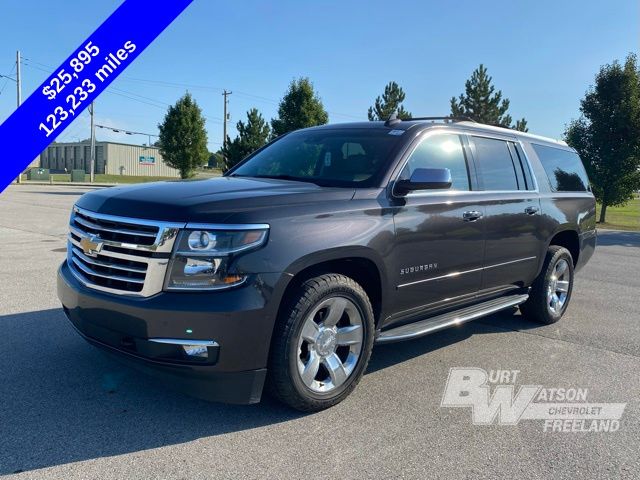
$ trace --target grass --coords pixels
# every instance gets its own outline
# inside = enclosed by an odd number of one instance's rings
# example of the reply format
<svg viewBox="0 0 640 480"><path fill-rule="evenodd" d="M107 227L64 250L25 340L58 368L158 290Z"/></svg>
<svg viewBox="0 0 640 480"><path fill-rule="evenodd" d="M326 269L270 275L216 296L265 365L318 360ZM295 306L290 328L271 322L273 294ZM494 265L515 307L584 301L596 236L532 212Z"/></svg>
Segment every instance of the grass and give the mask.
<svg viewBox="0 0 640 480"><path fill-rule="evenodd" d="M598 228L605 228L621 230L627 230L640 231L640 197L637 196L624 206L614 207L611 206L607 207L605 223L598 223ZM597 212L597 218L599 218L600 210L601 207L599 203L596 208Z"/></svg>

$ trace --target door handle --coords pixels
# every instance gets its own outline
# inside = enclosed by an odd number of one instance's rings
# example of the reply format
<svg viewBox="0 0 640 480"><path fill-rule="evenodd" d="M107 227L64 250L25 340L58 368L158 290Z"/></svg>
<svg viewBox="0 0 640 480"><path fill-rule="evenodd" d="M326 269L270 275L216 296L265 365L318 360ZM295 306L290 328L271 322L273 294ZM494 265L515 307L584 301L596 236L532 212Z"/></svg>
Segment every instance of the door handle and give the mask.
<svg viewBox="0 0 640 480"><path fill-rule="evenodd" d="M534 206L530 206L525 208L525 213L528 215L534 215L538 213L539 212L539 208Z"/></svg>
<svg viewBox="0 0 640 480"><path fill-rule="evenodd" d="M466 221L470 222L475 221L479 219L483 216L482 212L474 210L472 211L467 211L463 213L463 220Z"/></svg>

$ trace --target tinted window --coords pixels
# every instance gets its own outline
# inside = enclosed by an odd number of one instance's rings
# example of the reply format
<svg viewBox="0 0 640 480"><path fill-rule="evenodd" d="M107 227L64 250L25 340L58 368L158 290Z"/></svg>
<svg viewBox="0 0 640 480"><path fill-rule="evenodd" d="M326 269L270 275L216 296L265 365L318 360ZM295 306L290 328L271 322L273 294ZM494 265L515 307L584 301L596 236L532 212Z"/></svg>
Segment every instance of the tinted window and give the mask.
<svg viewBox="0 0 640 480"><path fill-rule="evenodd" d="M562 149L540 145L532 144L533 147L549 179L553 191L563 192L564 191L589 191L589 186L588 178L582 163L578 155L574 152Z"/></svg>
<svg viewBox="0 0 640 480"><path fill-rule="evenodd" d="M401 136L389 133L387 129L368 129L336 128L293 132L276 141L251 157L228 174L232 176L279 178L317 183L328 186L358 186L367 187L375 184L376 176L382 173L393 149L400 141Z"/></svg>
<svg viewBox="0 0 640 480"><path fill-rule="evenodd" d="M473 137L473 141L475 146L475 154L477 158L480 178L484 190L519 190L519 186L516 173L515 165L513 161L506 141L481 137Z"/></svg>
<svg viewBox="0 0 640 480"><path fill-rule="evenodd" d="M527 189L530 190L534 190L535 186L529 166L524 154L520 146L516 143L513 144L514 147L521 166L524 173L525 180ZM515 162L515 155L514 160Z"/></svg>
<svg viewBox="0 0 640 480"><path fill-rule="evenodd" d="M446 168L450 170L452 179L452 184L451 189L460 190L470 190L469 178L466 160L464 151L462 141L459 135L446 134L440 135L429 136L422 141L411 154L401 175L401 179L409 179L416 168Z"/></svg>

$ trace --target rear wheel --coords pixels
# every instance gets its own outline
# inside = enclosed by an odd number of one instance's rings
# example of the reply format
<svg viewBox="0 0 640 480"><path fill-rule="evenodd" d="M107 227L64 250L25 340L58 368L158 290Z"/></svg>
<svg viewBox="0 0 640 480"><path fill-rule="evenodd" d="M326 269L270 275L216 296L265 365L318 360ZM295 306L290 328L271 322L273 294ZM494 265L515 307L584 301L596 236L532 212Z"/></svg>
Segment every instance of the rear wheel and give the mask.
<svg viewBox="0 0 640 480"><path fill-rule="evenodd" d="M556 323L564 314L568 306L572 291L574 276L574 269L572 256L566 248L560 246L552 245L548 249L543 267L541 272L532 285L529 299L519 307L526 318L546 324Z"/></svg>
<svg viewBox="0 0 640 480"><path fill-rule="evenodd" d="M342 401L355 387L366 369L373 343L374 322L370 301L361 286L349 277L337 274L327 274L305 281L289 301L289 307L284 309L276 327L271 351L267 387L278 399L299 410L314 411L325 409Z"/></svg>

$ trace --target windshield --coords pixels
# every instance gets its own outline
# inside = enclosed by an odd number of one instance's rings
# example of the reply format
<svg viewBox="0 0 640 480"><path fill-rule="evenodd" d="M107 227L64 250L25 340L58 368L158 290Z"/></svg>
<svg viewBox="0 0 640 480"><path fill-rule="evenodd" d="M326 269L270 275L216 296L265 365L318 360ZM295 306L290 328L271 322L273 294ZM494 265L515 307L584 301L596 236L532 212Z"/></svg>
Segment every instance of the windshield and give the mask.
<svg viewBox="0 0 640 480"><path fill-rule="evenodd" d="M373 186L378 175L386 164L392 150L399 142L398 131L383 129L345 129L300 131L289 134L260 151L230 173L231 176L239 176L288 179L310 182L325 186L352 187L366 187Z"/></svg>

